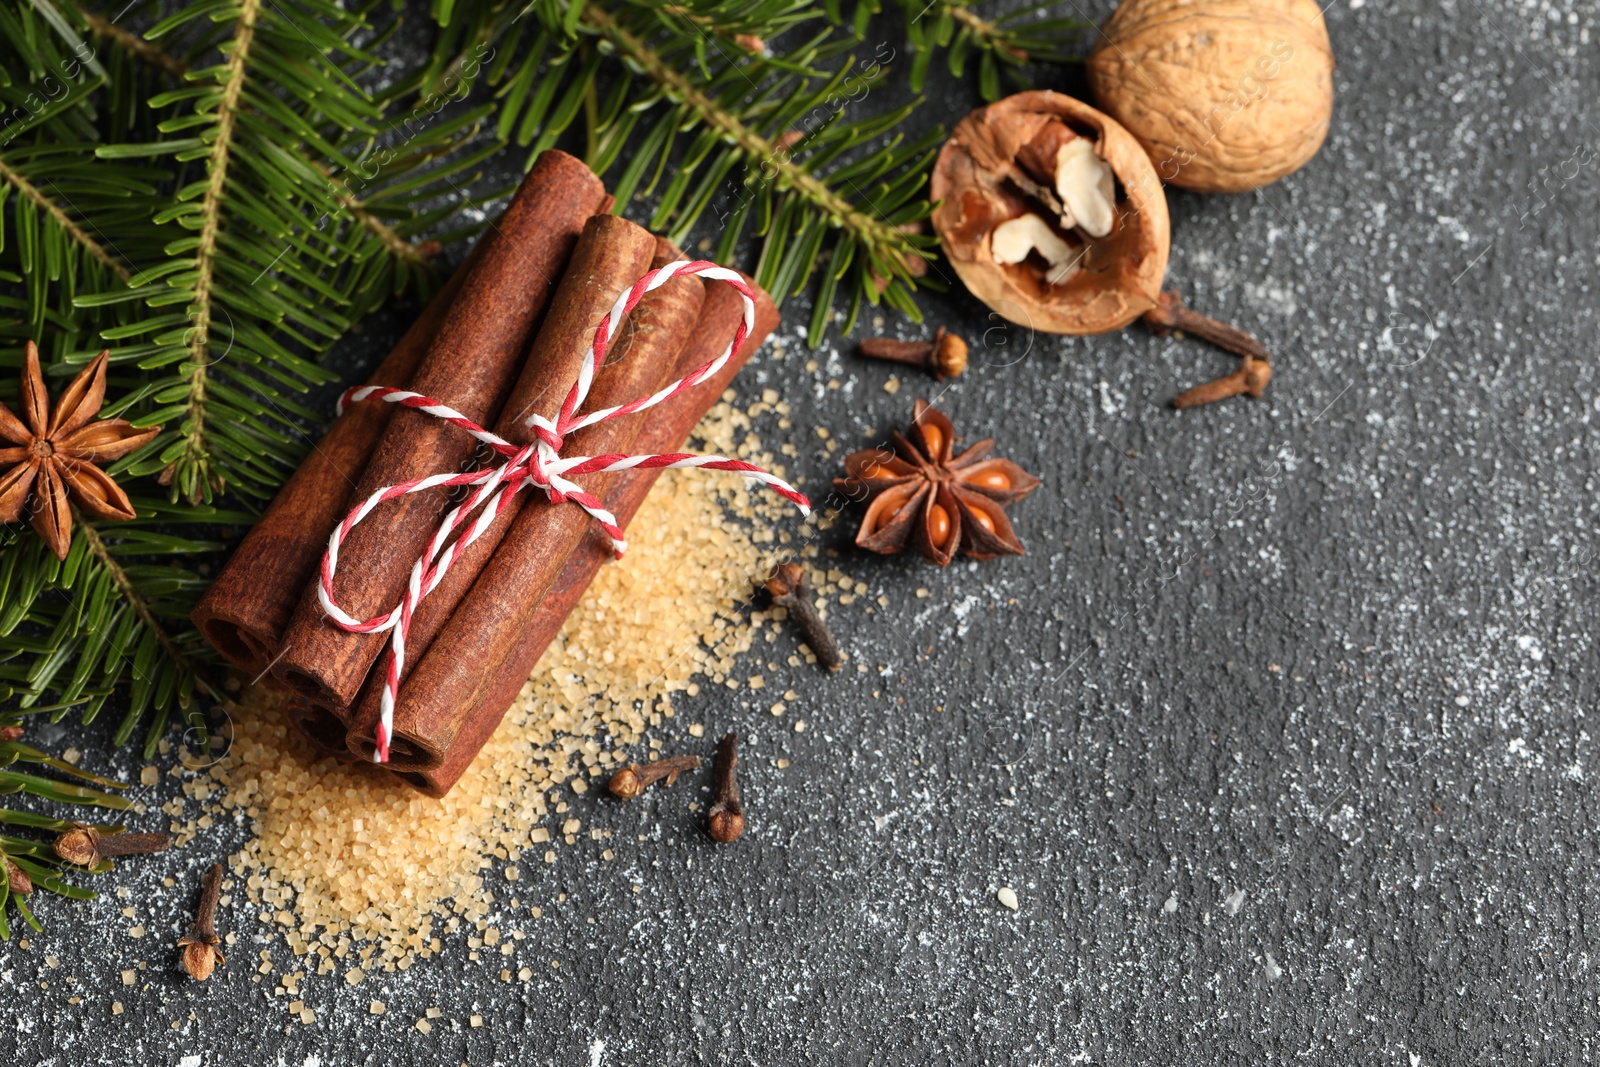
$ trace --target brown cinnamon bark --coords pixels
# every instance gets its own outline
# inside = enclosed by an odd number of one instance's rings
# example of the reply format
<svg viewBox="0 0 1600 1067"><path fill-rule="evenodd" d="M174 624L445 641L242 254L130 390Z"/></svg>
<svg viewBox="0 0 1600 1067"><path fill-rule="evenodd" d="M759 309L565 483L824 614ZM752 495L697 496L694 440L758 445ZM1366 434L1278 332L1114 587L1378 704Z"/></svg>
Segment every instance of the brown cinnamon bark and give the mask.
<svg viewBox="0 0 1600 1067"><path fill-rule="evenodd" d="M533 543L518 548L536 560L520 585L503 591L504 602L530 600L561 565L582 534L587 515L570 504L555 509L537 490L523 489L514 502L467 551L415 613L407 637L407 677L421 664L435 637L450 620L512 525ZM583 411L602 409L634 400L671 381L678 356L692 332L706 289L697 277L680 277L645 295L623 322L592 386ZM577 364L592 341L593 330L619 293L637 281L637 274L627 277L615 292L595 290L589 281L577 278L583 255L581 244L571 279L561 287L556 306L537 341L522 381L533 379L538 356L546 356L539 371L544 394L532 407L546 417L554 417L577 373ZM395 770L416 770L438 765L444 748L473 707L440 705L413 697L398 704L388 762ZM350 717L349 748L367 760L373 756L383 688L392 653L386 648L376 663ZM629 451L650 415L644 413L603 422L576 432L562 449L564 455L602 455ZM680 251L664 238L656 238L651 270L682 258ZM499 433L525 441L531 436L519 418L503 417ZM604 499L606 477L582 478L584 486ZM593 308L591 298L604 301L604 308ZM592 315L586 319L579 311L587 305Z"/></svg>
<svg viewBox="0 0 1600 1067"><path fill-rule="evenodd" d="M397 777L432 797L444 797L467 770L499 724L547 648L603 563L613 558L605 533L591 523L551 584L537 600L526 600L524 614L511 625L499 627L510 640L494 642L506 650L497 659L458 664L462 671L448 678L433 678L430 699L446 707L450 701L472 700L474 710L448 747L440 767L396 773ZM743 346L716 376L665 404L634 441L635 451L655 453L677 449L780 320L772 299L758 289L755 327ZM743 307L736 293L726 284L710 282L691 343L680 355L673 377L680 376L716 357L732 336ZM642 470L618 475L602 497L626 528L661 472ZM444 632L434 643L437 650L450 636ZM487 570L479 585L494 581ZM471 610L471 597L460 616Z"/></svg>
<svg viewBox="0 0 1600 1067"><path fill-rule="evenodd" d="M644 229L620 217L596 214L587 220L513 389L492 429L513 444L526 444L534 438L526 418L535 414L553 419L578 373L585 352L592 342L595 328L617 298L648 269L657 240ZM363 660L349 652L341 662L349 673L358 667L363 671L347 698L348 675L340 674L340 689L323 694L302 693L311 711L296 724L313 739L330 740L351 726L371 665L387 652L389 633L371 635L362 645ZM419 640L428 641L468 589L525 502L524 490L453 567L442 584L423 603L422 629L416 632ZM429 518L426 534L415 547L420 555L443 510ZM392 747L391 758L411 758L403 743ZM366 724L366 740L370 741L377 707L374 703ZM423 645L413 645L410 662L418 662ZM397 600L404 588L404 574L393 592ZM470 442L458 428L446 427Z"/></svg>
<svg viewBox="0 0 1600 1067"><path fill-rule="evenodd" d="M548 309L584 225L606 195L602 184L579 160L551 150L540 157L497 226L484 237L482 257L467 277L435 340L413 378L412 388L457 410L479 424L492 424L503 406L531 339ZM390 609L399 598L413 564L424 549L449 501L445 492L413 494L389 502L344 540L334 597L349 614L364 619ZM353 701L386 635L349 633L331 624L318 601L316 577L308 585L284 634L283 647L271 672L280 683L315 704L345 708ZM397 409L351 498L358 501L383 486L470 465L477 443L460 429L420 411Z"/></svg>
<svg viewBox="0 0 1600 1067"><path fill-rule="evenodd" d="M287 717L291 726L314 746L319 754L331 756L341 762L354 763L356 758L346 747L346 728L341 718L325 709L314 706L296 696L291 696L287 709Z"/></svg>
<svg viewBox="0 0 1600 1067"><path fill-rule="evenodd" d="M262 674L280 649L283 632L321 558L328 535L349 507L348 499L396 408L385 403L353 404L327 431L252 527L191 613L191 619L209 643L238 669L254 677ZM405 388L435 337L478 254L482 243L442 287L368 380L368 384Z"/></svg>

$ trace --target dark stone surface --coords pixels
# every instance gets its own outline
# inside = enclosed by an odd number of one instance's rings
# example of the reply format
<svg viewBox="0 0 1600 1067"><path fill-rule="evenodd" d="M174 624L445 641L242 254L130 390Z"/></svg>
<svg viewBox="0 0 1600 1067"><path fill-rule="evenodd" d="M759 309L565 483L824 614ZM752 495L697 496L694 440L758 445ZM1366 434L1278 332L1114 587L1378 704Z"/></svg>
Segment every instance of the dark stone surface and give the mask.
<svg viewBox="0 0 1600 1067"><path fill-rule="evenodd" d="M6 992L25 1002L0 1040L8 1062L263 1063L935 1063L1578 1063L1594 1057L1596 891L1593 592L1597 410L1596 7L1584 2L1337 0L1326 13L1340 66L1333 134L1308 169L1263 192L1219 199L1175 193L1172 280L1196 307L1255 329L1280 359L1268 399L1176 414L1164 402L1230 364L1206 347L1141 331L1073 341L1007 329L959 293L923 302L931 317L980 339L967 377L883 392L889 373L830 336L815 374L764 357L740 389L778 388L795 406L796 471L814 491L839 467L810 428L823 425L848 446L903 422L920 393L1044 480L1014 514L1027 557L938 571L913 558L864 558L837 528L838 566L891 599L889 611L835 610L838 636L869 674L780 670L768 684L802 694L784 720L737 693L684 701L677 721L747 729L749 831L737 847L713 848L679 789L626 807L578 798L584 824L616 830L616 861L599 863L597 842L560 849L557 865L524 864L524 895L547 901L513 956L472 960L459 933L441 958L347 989L335 975L305 982L306 1026L251 980L260 947L243 908L224 923L246 935L220 979L198 987L167 969L208 853L200 848L119 874L132 899L41 903L46 932L0 950ZM967 87L935 79L940 100L923 118L954 120L976 100ZM399 317L350 342L353 355L385 349ZM117 973L142 958L149 967L127 988ZM426 1037L412 1027L430 1006L442 1011ZM533 969L528 982L502 983L504 965ZM1015 914L995 901L999 886L1016 890Z"/></svg>

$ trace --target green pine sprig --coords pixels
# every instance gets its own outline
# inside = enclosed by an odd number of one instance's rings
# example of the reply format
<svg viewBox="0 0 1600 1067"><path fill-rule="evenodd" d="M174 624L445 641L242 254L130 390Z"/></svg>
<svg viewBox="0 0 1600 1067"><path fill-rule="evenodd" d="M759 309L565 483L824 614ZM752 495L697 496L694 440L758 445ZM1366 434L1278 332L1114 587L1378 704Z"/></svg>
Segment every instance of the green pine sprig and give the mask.
<svg viewBox="0 0 1600 1067"><path fill-rule="evenodd" d="M23 340L38 338L50 377L60 378L105 346L114 352L105 413L168 427L161 438L108 471L133 491L140 518L133 523L98 523L76 516L72 554L58 562L26 529L8 528L0 566L0 699L24 709L49 699L91 722L115 692L127 702L114 738L127 741L141 725L149 754L175 715L204 736L203 702L216 700L216 660L186 618L225 548L218 529L249 525L251 514L206 499L224 484L244 501L270 498L310 444L303 430L322 418L293 399L308 384L332 378L313 361L358 318L399 291L432 286L431 258L441 246L421 235L472 198L460 193L492 146L470 145L486 111L422 127L351 121L339 108L377 116L372 97L339 81L316 110L291 103L278 70L300 29L276 14L270 28L253 27L241 53L245 9L194 3L169 20L160 46L90 10L9 0L0 9L0 105L9 105L0 135L0 366L19 366ZM327 22L353 34L360 18L341 14ZM171 500L158 497L152 474L170 483ZM270 246L272 271L252 268ZM228 326L226 351L214 340L221 321ZM179 134L200 144L174 149Z"/></svg>
<svg viewBox="0 0 1600 1067"><path fill-rule="evenodd" d="M242 0L237 5L192 4L161 20L144 35L151 41L179 34L200 20L232 25L217 64L185 72L183 85L151 98L149 106L178 112L158 124L161 140L100 146L99 160L169 159L182 176L169 205L152 216L168 235L160 258L140 267L123 292L79 300L80 308L139 301L151 312L142 341L119 352L145 369L162 368L136 399L150 401L139 422L169 425L149 458L131 469L135 475L160 470L178 496L197 503L230 484L244 496L267 497L302 455L301 426L316 417L287 395L333 379L307 357L347 331L352 294L338 280L364 231L346 219L318 229L315 220L343 214L324 177L296 157L303 145L336 160L344 156L320 131L333 127L374 135L379 110L341 71L340 62L366 58L350 39L368 26L359 16L316 0ZM187 164L201 163L191 181Z"/></svg>
<svg viewBox="0 0 1600 1067"><path fill-rule="evenodd" d="M120 792L128 787L34 748L21 741L26 716L20 712L0 713L0 795L28 795L59 805L87 806L116 811L132 809L134 803ZM27 894L41 890L80 901L94 898L96 893L64 880L62 876L69 867L55 853L49 842L10 834L0 834L0 939L10 940L9 904L34 931L41 927L28 903ZM0 824L56 836L73 828L76 823L31 811L0 808ZM118 833L124 828L117 825L95 825L100 833ZM105 859L90 872L99 874L112 868ZM37 708L36 712L61 711L65 708Z"/></svg>
<svg viewBox="0 0 1600 1067"><path fill-rule="evenodd" d="M747 235L760 239L752 270L758 282L780 302L815 285L815 302L808 337L819 344L837 301L845 302L844 329L849 330L864 303L885 304L920 322L915 295L937 242L921 231L931 208L925 197L926 174L944 134L937 128L913 139L896 132L920 100L865 119L851 119L852 108L882 84L889 70L879 56L856 57L859 42L826 26L810 31L822 10L793 0L697 0L689 3L627 2L603 5L543 0L532 5L492 4L435 8L443 24L431 72L459 71L485 42L511 41L515 60L496 50L485 75L501 106L497 132L536 156L583 120L586 160L613 188L619 213L638 200L650 206L647 224L682 244L702 225L721 233L711 255L727 263ZM797 42L775 41L756 32L774 24L782 34L805 33Z"/></svg>
<svg viewBox="0 0 1600 1067"><path fill-rule="evenodd" d="M915 54L909 81L914 92L921 92L933 59L943 49L947 68L953 78L965 78L969 61L976 57L979 93L990 103L1004 95L1003 81L1015 90L1033 87L1024 68L1039 64L1065 65L1082 62L1086 35L1095 28L1094 23L1070 16L1051 16L1047 13L1058 6L1050 0L1042 0L989 19L977 15L972 4L951 0L898 0L906 22L907 39Z"/></svg>

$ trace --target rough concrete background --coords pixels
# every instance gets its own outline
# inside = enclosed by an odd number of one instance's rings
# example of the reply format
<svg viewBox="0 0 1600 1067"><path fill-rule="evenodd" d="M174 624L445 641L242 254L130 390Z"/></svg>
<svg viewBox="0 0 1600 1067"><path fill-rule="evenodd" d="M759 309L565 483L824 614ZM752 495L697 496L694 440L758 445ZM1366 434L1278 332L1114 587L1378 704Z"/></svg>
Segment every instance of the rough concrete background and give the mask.
<svg viewBox="0 0 1600 1067"><path fill-rule="evenodd" d="M769 685L802 694L784 720L737 694L687 700L666 736L671 751L687 722L750 732L745 785L752 827L737 847L712 848L687 805L695 785L625 806L578 798L583 823L617 831L611 864L592 841L524 867L523 897L546 902L513 956L472 959L460 934L441 958L346 989L336 976L306 982L302 998L318 1019L303 1025L251 979L259 946L243 908L223 921L246 936L220 979L191 985L168 969L201 869L242 837L233 827L171 859L121 869L130 899L42 903L46 932L0 950L4 988L26 1003L0 1038L7 1062L268 1063L1227 1063L1272 1061L1428 1064L1586 1062L1600 1052L1591 946L1600 894L1595 885L1594 615L1597 220L1597 5L1503 0L1336 0L1326 13L1340 67L1333 134L1309 168L1269 190L1225 199L1173 194L1173 282L1198 307L1256 330L1280 358L1269 398L1177 414L1164 401L1230 365L1204 346L1141 331L1074 341L1010 330L958 293L924 302L931 318L982 339L966 378L884 393L889 373L830 336L816 373L762 358L740 389L778 388L796 407L797 471L814 490L839 468L809 427L825 426L849 445L907 420L912 395L934 396L971 438L988 434L1045 484L1013 512L1027 557L939 571L914 558L863 557L837 528L838 566L890 597L890 611L836 610L837 634L870 674L769 671ZM954 121L977 97L944 78L925 120ZM349 343L351 366L388 346L400 316ZM127 756L91 750L89 761L137 772ZM532 969L528 981L501 982L501 966ZM1015 889L1016 913L996 903L999 886Z"/></svg>

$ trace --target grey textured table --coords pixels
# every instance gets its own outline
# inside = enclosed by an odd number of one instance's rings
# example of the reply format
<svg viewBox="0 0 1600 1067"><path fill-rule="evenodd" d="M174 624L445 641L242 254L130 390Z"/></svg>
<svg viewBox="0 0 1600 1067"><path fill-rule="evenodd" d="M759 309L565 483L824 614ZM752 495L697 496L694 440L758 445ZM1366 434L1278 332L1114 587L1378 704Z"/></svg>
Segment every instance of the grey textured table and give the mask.
<svg viewBox="0 0 1600 1067"><path fill-rule="evenodd" d="M738 847L712 848L680 792L629 806L589 804L584 823L618 830L615 863L569 847L524 890L549 902L515 957L533 979L503 984L500 957L471 962L461 936L442 957L349 990L328 977L303 987L319 1021L303 1026L249 981L259 947L243 914L225 921L246 936L221 980L192 985L166 969L205 854L124 868L131 899L42 903L46 932L0 950L6 989L28 1000L0 1044L8 1062L265 1063L715 1063L1580 1062L1596 1056L1595 875L1594 621L1597 214L1600 10L1591 2L1336 0L1327 13L1340 71L1331 139L1306 171L1259 193L1223 199L1173 194L1173 281L1197 307L1249 326L1280 356L1269 398L1177 414L1164 401L1230 366L1207 347L1140 331L1073 341L1004 329L958 291L923 303L931 316L981 339L973 371L953 384L883 393L887 373L829 337L817 375L763 362L740 388L777 387L796 406L797 471L815 488L838 469L809 427L849 439L905 421L913 394L937 395L969 438L987 433L1045 484L1014 512L1027 557L939 571L914 558L862 558L836 529L844 569L892 596L889 613L839 612L841 641L872 673L780 672L810 732L776 729L763 708L711 694L686 703L682 717L751 731L750 830ZM351 369L389 344L400 313L340 350ZM953 121L975 101L945 78L924 120ZM117 910L133 902L151 933L133 942ZM411 1027L429 1006L442 1009L428 1036ZM996 903L998 886L1016 890L1016 913ZM133 988L117 972L146 959ZM127 775L137 764L92 750Z"/></svg>

